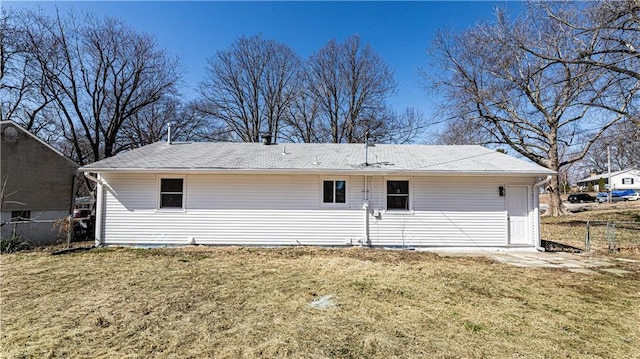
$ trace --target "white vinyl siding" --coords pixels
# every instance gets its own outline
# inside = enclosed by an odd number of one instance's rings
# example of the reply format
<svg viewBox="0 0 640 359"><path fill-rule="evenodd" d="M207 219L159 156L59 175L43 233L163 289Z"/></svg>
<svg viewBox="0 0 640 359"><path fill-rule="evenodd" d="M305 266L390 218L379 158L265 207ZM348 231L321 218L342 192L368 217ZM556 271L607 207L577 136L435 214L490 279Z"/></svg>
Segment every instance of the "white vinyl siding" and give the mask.
<svg viewBox="0 0 640 359"><path fill-rule="evenodd" d="M369 235L371 244L375 246L403 245L408 246L464 246L468 247L487 246L507 246L508 229L505 197L500 197L498 187L505 184L533 184L535 179L513 179L482 177L414 177L410 178L411 212L385 211L386 200L384 196L386 180L383 176L370 177L370 208L381 213L378 217L371 216ZM530 208L530 217L533 224L533 208Z"/></svg>
<svg viewBox="0 0 640 359"><path fill-rule="evenodd" d="M364 176L333 177L347 181L347 203L339 207L327 207L322 204L322 182L329 177L316 175L236 175L194 174L184 175L184 210L178 212L157 210L158 196L157 178L174 178L173 174L124 174L106 173L102 175L108 184L103 187L106 207L103 217L102 238L104 244L189 244L192 239L198 244L233 245L315 245L337 246L357 242L365 237L365 217L362 205L364 197ZM414 246L504 246L508 243L507 218L505 197L499 197L498 186L527 185L533 197L532 186L536 178L470 177L445 177L419 176L400 178L388 177L410 181L411 211L386 211L386 176L368 176L369 222L369 239L372 246L404 245ZM531 201L529 210L532 238L537 235L537 219ZM380 216L374 217L374 210Z"/></svg>
<svg viewBox="0 0 640 359"><path fill-rule="evenodd" d="M640 171L636 170L631 170L624 173L620 174L616 176L612 176L611 180L612 184L612 189L620 190L629 189L633 189L640 190Z"/></svg>
<svg viewBox="0 0 640 359"><path fill-rule="evenodd" d="M362 211L348 207L327 209L322 207L318 196L321 192L317 186L322 182L317 175L285 176L185 175L186 205L184 212L161 211L155 210L156 196L155 175L117 175L109 174L104 176L112 189L106 193L105 237L105 244L188 244L192 237L197 244L280 245L344 245L348 240L354 242L363 236L364 228ZM350 197L347 202L361 204L362 191L347 191L348 195L356 192L356 198ZM356 184L362 187L362 181L347 179L347 185Z"/></svg>

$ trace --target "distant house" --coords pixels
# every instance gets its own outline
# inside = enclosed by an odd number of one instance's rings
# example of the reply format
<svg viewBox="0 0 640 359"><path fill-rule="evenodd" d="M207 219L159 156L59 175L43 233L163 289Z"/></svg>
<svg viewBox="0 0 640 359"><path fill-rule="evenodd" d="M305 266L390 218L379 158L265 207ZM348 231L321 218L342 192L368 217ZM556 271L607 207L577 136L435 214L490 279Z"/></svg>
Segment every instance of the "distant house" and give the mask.
<svg viewBox="0 0 640 359"><path fill-rule="evenodd" d="M74 178L76 177L78 165L55 149L17 124L11 121L0 121L0 169L2 190L1 219L2 225L1 229L3 238L7 238L14 232L21 235L21 239L34 243L53 243L59 235L52 221L67 217L72 211L72 198L74 194Z"/></svg>
<svg viewBox="0 0 640 359"><path fill-rule="evenodd" d="M80 168L98 184L96 236L98 244L115 245L185 245L190 243L216 245L305 245L338 246L349 245L435 247L534 247L539 245L538 187L554 171L478 146L456 146L327 144L181 143L155 143Z"/></svg>
<svg viewBox="0 0 640 359"><path fill-rule="evenodd" d="M640 190L640 170L630 168L623 170L610 173L611 181L610 190L618 190L631 189ZM594 174L577 182L578 188L581 190L587 190L591 185L594 191L605 191L607 188L599 188L599 183L602 178L607 186L609 183L609 173L604 173L602 174Z"/></svg>
<svg viewBox="0 0 640 359"><path fill-rule="evenodd" d="M93 209L95 201L91 196L85 196L81 197L77 197L75 200L75 208L78 210L87 210L89 211Z"/></svg>

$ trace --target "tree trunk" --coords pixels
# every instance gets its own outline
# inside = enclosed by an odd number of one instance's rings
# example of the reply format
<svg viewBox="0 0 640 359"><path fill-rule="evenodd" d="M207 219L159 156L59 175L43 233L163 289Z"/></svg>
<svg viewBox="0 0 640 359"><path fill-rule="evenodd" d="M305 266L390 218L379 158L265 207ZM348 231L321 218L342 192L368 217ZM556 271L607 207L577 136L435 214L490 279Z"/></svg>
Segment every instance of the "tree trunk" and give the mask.
<svg viewBox="0 0 640 359"><path fill-rule="evenodd" d="M558 175L554 175L548 185L548 189L550 197L548 208L545 215L556 216L567 214L568 212L565 206L563 205L561 197L561 192L560 179Z"/></svg>

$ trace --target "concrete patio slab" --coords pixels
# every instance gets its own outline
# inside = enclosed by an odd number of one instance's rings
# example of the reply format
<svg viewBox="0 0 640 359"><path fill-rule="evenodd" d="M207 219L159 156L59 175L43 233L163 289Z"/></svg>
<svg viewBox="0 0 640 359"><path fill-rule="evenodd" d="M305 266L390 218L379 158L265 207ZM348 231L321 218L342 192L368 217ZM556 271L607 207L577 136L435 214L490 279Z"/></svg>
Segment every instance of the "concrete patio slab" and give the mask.
<svg viewBox="0 0 640 359"><path fill-rule="evenodd" d="M542 268L555 268L566 269L572 272L593 275L604 272L621 275L633 273L625 270L612 268L617 265L616 261L628 263L640 262L621 258L612 258L612 259L600 257L595 258L588 254L582 254L562 252L534 252L530 251L522 252L509 251L491 252L453 252L439 252L440 255L449 256L484 256L498 262L519 267Z"/></svg>

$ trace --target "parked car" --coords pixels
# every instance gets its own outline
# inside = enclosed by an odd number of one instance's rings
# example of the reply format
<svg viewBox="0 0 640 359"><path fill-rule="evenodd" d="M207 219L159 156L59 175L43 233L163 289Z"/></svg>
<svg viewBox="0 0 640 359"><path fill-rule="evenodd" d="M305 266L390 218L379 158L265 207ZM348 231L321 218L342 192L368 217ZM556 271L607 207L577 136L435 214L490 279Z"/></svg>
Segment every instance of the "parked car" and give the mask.
<svg viewBox="0 0 640 359"><path fill-rule="evenodd" d="M74 233L76 240L90 240L94 239L95 231L95 217L90 210L86 210L74 209L74 221L73 219L74 226Z"/></svg>
<svg viewBox="0 0 640 359"><path fill-rule="evenodd" d="M590 195L591 194L585 193L575 193L577 194L573 194L569 195L568 200L571 203L581 203L592 202L596 202L597 198Z"/></svg>
<svg viewBox="0 0 640 359"><path fill-rule="evenodd" d="M633 190L628 190L628 193L624 195L623 196L624 199L628 201L635 201L640 200L640 192Z"/></svg>
<svg viewBox="0 0 640 359"><path fill-rule="evenodd" d="M611 191L611 202L618 202L625 201L624 195L626 194L626 191L622 191L614 190L615 191ZM599 192L597 195L597 199L599 203L604 203L608 201L608 193L606 192Z"/></svg>
<svg viewBox="0 0 640 359"><path fill-rule="evenodd" d="M84 241L93 240L95 237L95 216L91 216L87 218L78 219L78 218L74 219L74 232L75 240Z"/></svg>
<svg viewBox="0 0 640 359"><path fill-rule="evenodd" d="M75 209L73 215L74 218L85 218L90 217L92 213L91 210L83 209Z"/></svg>

